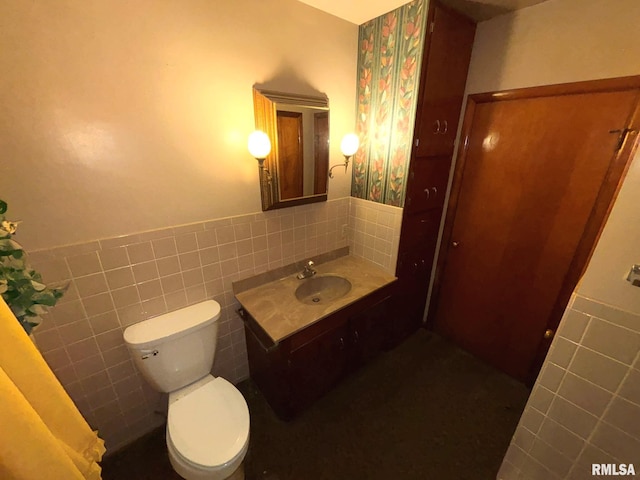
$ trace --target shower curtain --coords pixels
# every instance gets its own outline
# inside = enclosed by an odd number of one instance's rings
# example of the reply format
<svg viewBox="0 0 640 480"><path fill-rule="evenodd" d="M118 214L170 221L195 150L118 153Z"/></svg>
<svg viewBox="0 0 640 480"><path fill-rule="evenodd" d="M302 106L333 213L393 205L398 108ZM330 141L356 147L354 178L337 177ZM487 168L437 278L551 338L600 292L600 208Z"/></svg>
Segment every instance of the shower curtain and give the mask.
<svg viewBox="0 0 640 480"><path fill-rule="evenodd" d="M22 328L5 302L0 297L0 389L0 478L4 480L99 480L101 476L100 461L105 450L104 443L88 425L31 340Z"/></svg>

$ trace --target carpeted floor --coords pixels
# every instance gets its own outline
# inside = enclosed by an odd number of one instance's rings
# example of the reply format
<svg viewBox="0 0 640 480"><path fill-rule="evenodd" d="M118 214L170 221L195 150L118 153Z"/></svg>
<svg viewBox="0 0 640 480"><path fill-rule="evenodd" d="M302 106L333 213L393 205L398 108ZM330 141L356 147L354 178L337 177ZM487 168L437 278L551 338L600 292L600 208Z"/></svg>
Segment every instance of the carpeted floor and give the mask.
<svg viewBox="0 0 640 480"><path fill-rule="evenodd" d="M245 461L247 480L481 480L494 480L529 393L525 386L488 366L433 334L420 330L396 349L383 354L345 380L336 388L291 422L279 421L251 380L238 385L247 400L251 416L250 448ZM163 431L157 431L106 459L102 466L104 480L179 479L168 462Z"/></svg>

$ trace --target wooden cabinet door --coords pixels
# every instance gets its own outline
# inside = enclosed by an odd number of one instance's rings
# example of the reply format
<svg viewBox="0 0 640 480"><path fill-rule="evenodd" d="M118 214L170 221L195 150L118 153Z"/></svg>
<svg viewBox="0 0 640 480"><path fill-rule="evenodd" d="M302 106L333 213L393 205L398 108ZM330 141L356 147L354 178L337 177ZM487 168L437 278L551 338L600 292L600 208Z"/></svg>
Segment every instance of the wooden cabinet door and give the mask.
<svg viewBox="0 0 640 480"><path fill-rule="evenodd" d="M429 210L419 214L409 215L405 215L402 222L400 246L399 251L404 254L408 254L424 265L427 261L431 266L431 261L434 255L441 218L442 214L441 210ZM404 269L397 269L396 275L402 280L408 270Z"/></svg>
<svg viewBox="0 0 640 480"><path fill-rule="evenodd" d="M325 393L340 380L345 373L347 361L348 334L347 325L343 324L313 339L290 353L288 362L289 370L289 379L291 386L291 402L293 410L296 411L308 405Z"/></svg>
<svg viewBox="0 0 640 480"><path fill-rule="evenodd" d="M411 162L408 181L404 212L410 214L431 209L436 209L441 210L443 206L447 187L451 164L451 156L444 157L424 158L416 158Z"/></svg>
<svg viewBox="0 0 640 480"><path fill-rule="evenodd" d="M451 155L453 151L475 32L475 23L458 13L434 3L430 14L429 31L426 41L428 46L423 65L418 103L416 130L415 137L419 142L415 150L415 156Z"/></svg>
<svg viewBox="0 0 640 480"><path fill-rule="evenodd" d="M386 343L388 336L390 321L390 303L391 297L386 297L361 313L350 319L351 343L351 368L356 368L367 362L374 357L382 350Z"/></svg>
<svg viewBox="0 0 640 480"><path fill-rule="evenodd" d="M397 292L394 299L394 326L391 337L395 346L421 326L424 314L427 292L432 269L436 238L434 233L433 238L433 247L422 250L416 248L399 254L397 267L398 285Z"/></svg>

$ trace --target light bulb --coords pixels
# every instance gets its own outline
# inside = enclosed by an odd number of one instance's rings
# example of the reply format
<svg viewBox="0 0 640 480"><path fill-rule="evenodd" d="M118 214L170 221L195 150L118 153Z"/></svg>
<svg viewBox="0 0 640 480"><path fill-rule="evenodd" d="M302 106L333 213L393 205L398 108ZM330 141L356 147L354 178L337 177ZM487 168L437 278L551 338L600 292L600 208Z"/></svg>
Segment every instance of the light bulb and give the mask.
<svg viewBox="0 0 640 480"><path fill-rule="evenodd" d="M359 147L359 137L354 133L349 133L344 136L341 142L340 148L343 155L349 157L355 154Z"/></svg>
<svg viewBox="0 0 640 480"><path fill-rule="evenodd" d="M271 151L271 144L270 140L268 136L264 131L256 130L249 135L248 144L248 149L252 156L257 159L265 159Z"/></svg>

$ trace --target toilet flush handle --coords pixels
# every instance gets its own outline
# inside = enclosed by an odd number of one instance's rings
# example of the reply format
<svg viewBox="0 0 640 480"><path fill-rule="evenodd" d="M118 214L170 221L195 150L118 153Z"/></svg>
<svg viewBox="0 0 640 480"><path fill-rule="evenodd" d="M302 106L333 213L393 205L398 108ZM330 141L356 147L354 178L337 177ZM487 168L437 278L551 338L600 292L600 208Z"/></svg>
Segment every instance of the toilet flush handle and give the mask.
<svg viewBox="0 0 640 480"><path fill-rule="evenodd" d="M152 350L141 350L142 356L141 354L141 358L144 360L147 359L152 356L157 356L159 353L160 352L156 349Z"/></svg>

